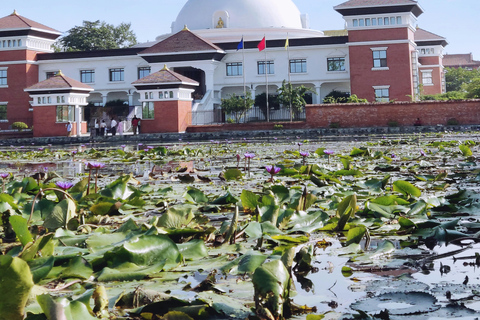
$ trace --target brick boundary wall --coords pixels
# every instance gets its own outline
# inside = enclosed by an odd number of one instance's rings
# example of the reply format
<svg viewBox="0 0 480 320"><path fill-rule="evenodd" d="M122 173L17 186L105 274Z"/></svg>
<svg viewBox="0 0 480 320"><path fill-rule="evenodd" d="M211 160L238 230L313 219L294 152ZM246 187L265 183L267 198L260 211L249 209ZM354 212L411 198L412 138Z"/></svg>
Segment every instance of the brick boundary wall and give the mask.
<svg viewBox="0 0 480 320"><path fill-rule="evenodd" d="M399 126L412 126L417 118L420 118L422 125L427 126L447 125L450 119L455 119L459 125L475 125L480 124L480 100L467 100L463 101L433 101L411 102L378 103L358 104L333 104L311 105L306 105L306 124L305 128L316 128L329 127L333 124L337 124L342 128L379 127L384 127L389 125L395 123Z"/></svg>

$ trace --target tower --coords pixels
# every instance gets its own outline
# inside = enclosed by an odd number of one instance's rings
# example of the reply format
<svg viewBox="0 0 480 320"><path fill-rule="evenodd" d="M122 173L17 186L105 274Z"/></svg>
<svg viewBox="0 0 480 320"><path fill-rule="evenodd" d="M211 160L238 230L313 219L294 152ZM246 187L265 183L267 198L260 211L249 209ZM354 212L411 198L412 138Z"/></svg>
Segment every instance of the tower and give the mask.
<svg viewBox="0 0 480 320"><path fill-rule="evenodd" d="M348 42L350 62L351 82L351 92L361 98L365 98L369 101L387 102L392 100L401 101L409 101L418 94L418 64L417 49L415 41L415 35L417 18L423 13L423 9L414 0L390 0L386 1L368 0L351 0L334 7L336 11L343 15L348 29Z"/></svg>
<svg viewBox="0 0 480 320"><path fill-rule="evenodd" d="M12 123L19 121L24 122L30 127L33 123L33 115L29 96L24 89L38 82L38 66L36 63L38 53L48 52L52 52L52 45L62 33L36 22L21 16L16 11L10 15L0 19L0 129L6 129L11 127Z"/></svg>

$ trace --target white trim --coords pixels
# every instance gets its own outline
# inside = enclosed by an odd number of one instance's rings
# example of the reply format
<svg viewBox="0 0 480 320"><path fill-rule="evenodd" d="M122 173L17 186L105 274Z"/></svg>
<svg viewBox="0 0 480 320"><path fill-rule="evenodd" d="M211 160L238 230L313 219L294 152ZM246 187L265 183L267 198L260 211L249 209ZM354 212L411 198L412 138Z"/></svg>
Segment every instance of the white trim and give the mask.
<svg viewBox="0 0 480 320"><path fill-rule="evenodd" d="M62 35L62 33L58 31L49 30L45 29L43 29L32 27L27 27L25 28L14 28L2 29L2 33L4 31L14 31L25 30L29 30L42 31L46 33Z"/></svg>
<svg viewBox="0 0 480 320"><path fill-rule="evenodd" d="M421 68L441 68L444 66L438 65L420 65L419 67L419 71Z"/></svg>
<svg viewBox="0 0 480 320"><path fill-rule="evenodd" d="M371 70L374 71L385 71L389 70L389 67L372 67Z"/></svg>
<svg viewBox="0 0 480 320"><path fill-rule="evenodd" d="M0 105L8 105L8 102L1 102L0 100Z"/></svg>
<svg viewBox="0 0 480 320"><path fill-rule="evenodd" d="M412 41L407 39L408 40L394 40L390 41L386 40L378 41L374 41L354 42L349 42L348 41L347 46L358 46L385 45L404 44L411 44L414 48L418 48L417 47L416 43Z"/></svg>
<svg viewBox="0 0 480 320"><path fill-rule="evenodd" d="M379 86L372 86L372 88L376 90L385 89L389 89L390 87L390 85L383 85Z"/></svg>
<svg viewBox="0 0 480 320"><path fill-rule="evenodd" d="M0 119L0 123L7 123L10 121L7 119L2 119L1 121Z"/></svg>
<svg viewBox="0 0 480 320"><path fill-rule="evenodd" d="M427 72L432 73L433 71L433 69L429 69L423 70L419 69L420 72Z"/></svg>
<svg viewBox="0 0 480 320"><path fill-rule="evenodd" d="M82 88L71 87L67 88L49 88L33 89L29 89L27 88L23 90L27 92L46 91L53 91L60 90L64 91L65 90L69 90L73 91L74 90L85 91L90 92L95 90L92 88ZM53 92L52 92L52 94L57 94Z"/></svg>
<svg viewBox="0 0 480 320"><path fill-rule="evenodd" d="M25 64L37 64L37 62L36 61L26 60L20 60L16 61L12 61L0 62L0 65L8 65Z"/></svg>
<svg viewBox="0 0 480 320"><path fill-rule="evenodd" d="M221 50L217 50L212 48L212 50L194 51L171 52L148 53L144 54L139 54L137 55L141 57L146 56L156 56L175 55L192 54L211 53L226 53L225 51Z"/></svg>
<svg viewBox="0 0 480 320"><path fill-rule="evenodd" d="M373 47L369 49L373 50L372 51L372 52L375 51L387 51L388 47Z"/></svg>

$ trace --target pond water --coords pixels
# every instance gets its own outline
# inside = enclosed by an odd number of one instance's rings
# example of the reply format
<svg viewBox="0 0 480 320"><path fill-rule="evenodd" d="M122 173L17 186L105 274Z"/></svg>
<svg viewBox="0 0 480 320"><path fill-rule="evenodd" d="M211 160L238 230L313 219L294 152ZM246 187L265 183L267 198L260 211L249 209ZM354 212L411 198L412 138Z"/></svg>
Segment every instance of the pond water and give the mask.
<svg viewBox="0 0 480 320"><path fill-rule="evenodd" d="M416 185L423 188L422 199L445 196L464 189L476 192L480 187L476 180L466 177L480 168L475 160L467 162L458 156L454 145L447 154L438 147L427 147L428 143L447 141L479 141L479 134L447 134L440 135L391 136L387 138L376 136L321 137L307 141L299 137L189 143L181 141L167 144L128 144L121 146L106 143L90 145L2 147L0 152L38 153L36 157L28 158L17 155L0 159L0 171L12 172L18 177L26 177L38 172L55 171L62 179L77 182L86 177L89 171L84 164L89 161L104 161L109 164L101 172L101 185L106 185L122 174L131 174L140 183L162 188L173 185L176 202L187 188L178 178L181 173L199 176L191 186L203 189L208 194L217 194L227 189L239 196L242 189L259 190L267 186L264 166L281 162L286 168L300 162L299 158L290 152L307 151L313 154L319 147L334 150L336 155L327 159L323 157L307 158L308 163L322 162L323 169L333 171L342 169L338 155L348 155L353 148L368 147L372 153L379 150L385 153L371 164L354 159L355 165L365 170L367 176L379 175L373 165L387 165L393 168L391 172L392 177L413 182L416 176L437 174L443 170L450 172L453 176L447 185L441 186L433 180L415 181ZM398 223L396 216L377 228L372 220L365 222L371 229L371 234L383 228L367 245L364 239L360 242L361 254L344 246L346 234L314 232L307 243L298 246L297 251L303 246L321 241L330 242L328 247L316 247L312 265L315 269L302 276L294 276L296 293L293 299L296 304L316 309L315 314L324 314L326 319L343 319L345 315L356 313L353 304L386 293L400 293L423 292L435 297L437 309L414 315L402 311L428 302L419 302L380 300L372 302L370 315L385 309L392 311L391 319L474 319L480 312L480 258L475 258L480 250L480 243L473 241L467 246L449 244L440 241L430 249L424 243L405 247L405 243L413 241L411 235L398 235L387 223ZM357 177L346 176L338 178L346 185L335 190L317 186L299 176L278 178L286 185L307 186L317 198L338 197L348 194L347 185L355 187L351 190L359 190L359 203L370 196L356 184L364 181ZM145 149L153 149L164 145L172 154L181 150L201 148L201 155L176 153L176 156L159 159L140 158L125 162L120 155L116 158L112 152L116 150L136 154ZM196 293L181 289L187 285L194 287L206 279L209 271L183 272L169 291L175 296L192 300ZM252 160L250 176L245 172L246 179L238 183L227 184L220 176L227 168L245 167L243 153L252 152L258 155ZM473 237L480 228L480 220L470 210L468 215L460 216L459 231L467 231ZM218 286L226 291L235 289L231 278L217 275ZM431 153L427 161L432 165L423 164L413 156L428 148ZM387 253L373 255L386 239L392 243L393 249ZM253 288L251 284L237 284L241 296ZM90 159L89 152L94 148L106 156ZM439 222L453 221L457 216L440 216ZM327 211L330 201L322 201L317 207ZM353 274L342 273L342 267L351 267ZM463 308L449 309L451 304L461 304ZM418 163L425 168L412 173ZM294 319L305 319L307 315L296 315ZM394 154L399 154L397 159L385 159ZM206 184L197 180L201 177L208 179ZM478 144L470 147L477 154ZM231 220L231 211L224 215ZM238 164L236 154L242 155ZM150 285L159 285L158 280Z"/></svg>

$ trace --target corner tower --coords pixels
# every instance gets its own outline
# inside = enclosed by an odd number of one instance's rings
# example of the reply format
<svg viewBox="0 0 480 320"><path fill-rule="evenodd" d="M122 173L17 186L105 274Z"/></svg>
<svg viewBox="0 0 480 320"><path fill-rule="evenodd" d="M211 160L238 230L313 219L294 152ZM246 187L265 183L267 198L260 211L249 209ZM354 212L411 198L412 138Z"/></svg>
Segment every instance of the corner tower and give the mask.
<svg viewBox="0 0 480 320"><path fill-rule="evenodd" d="M350 0L333 8L343 16L348 30L348 42L350 62L351 82L351 92L361 98L365 98L369 101L387 102L391 100L404 101L409 101L418 95L418 62L417 49L414 36L416 28L417 19L424 11L415 0Z"/></svg>
<svg viewBox="0 0 480 320"><path fill-rule="evenodd" d="M21 16L16 11L7 17L0 18L0 129L8 129L13 122L19 121L24 122L30 127L33 123L33 117L29 95L23 90L38 82L38 75L37 54L47 52L52 52L52 45L61 34L60 32L36 22Z"/></svg>

